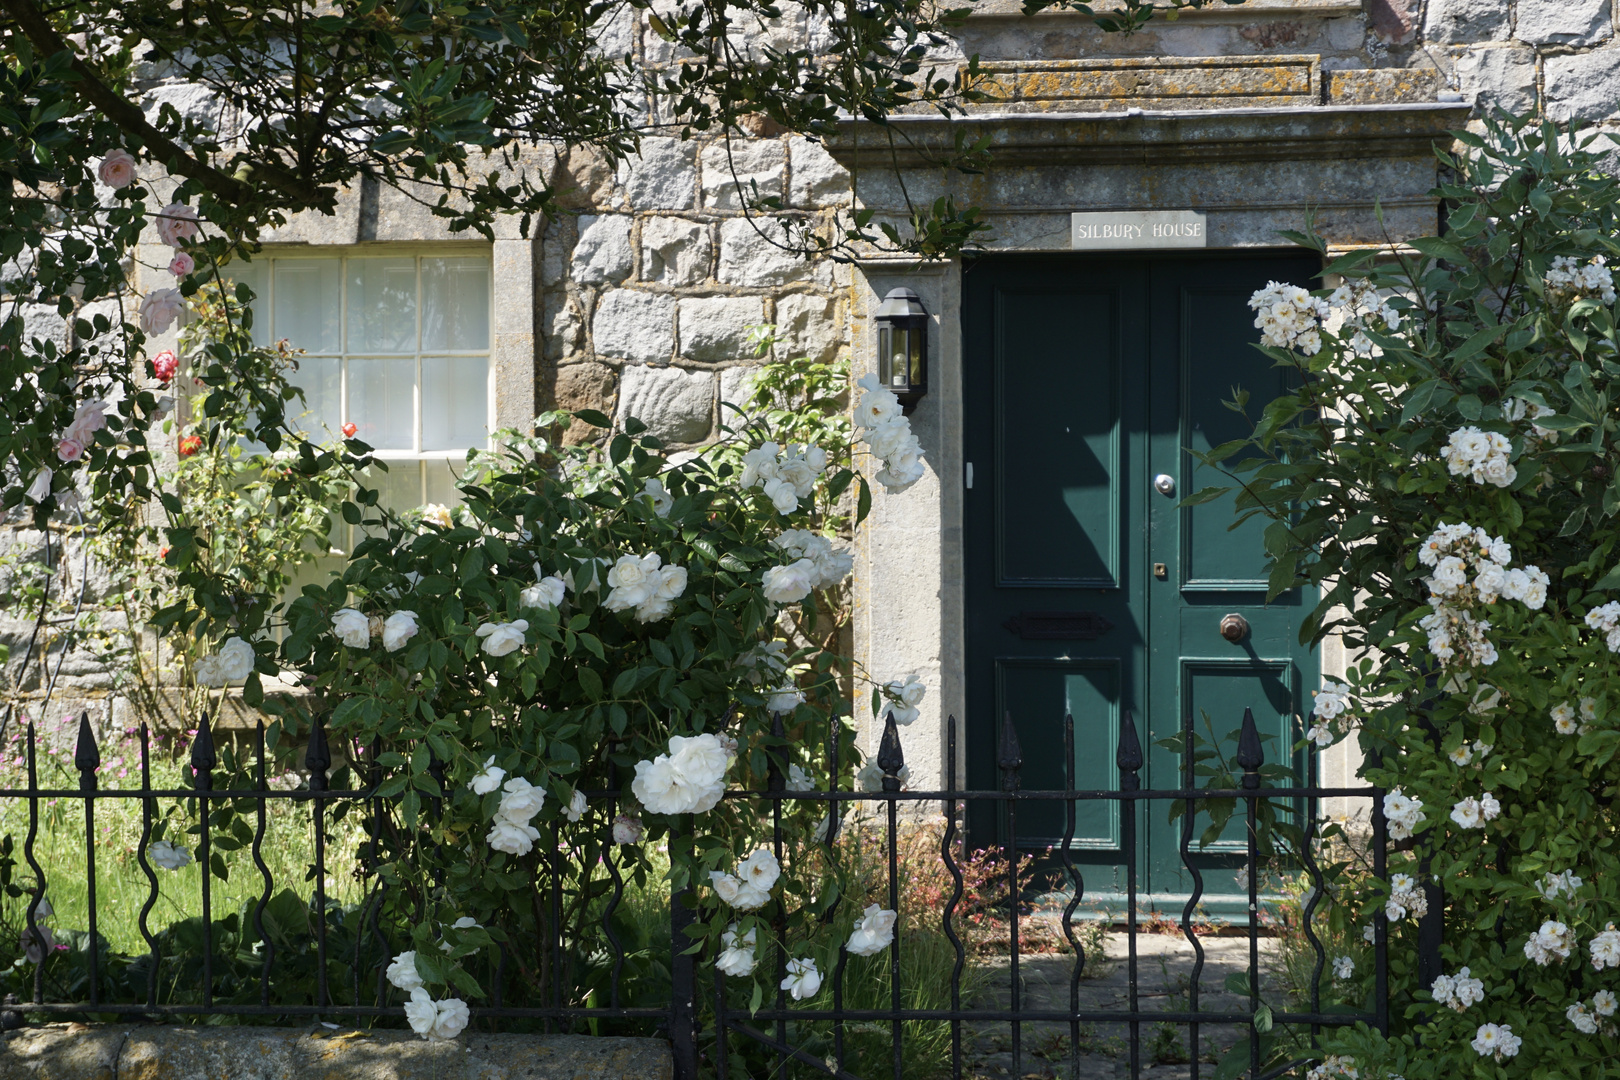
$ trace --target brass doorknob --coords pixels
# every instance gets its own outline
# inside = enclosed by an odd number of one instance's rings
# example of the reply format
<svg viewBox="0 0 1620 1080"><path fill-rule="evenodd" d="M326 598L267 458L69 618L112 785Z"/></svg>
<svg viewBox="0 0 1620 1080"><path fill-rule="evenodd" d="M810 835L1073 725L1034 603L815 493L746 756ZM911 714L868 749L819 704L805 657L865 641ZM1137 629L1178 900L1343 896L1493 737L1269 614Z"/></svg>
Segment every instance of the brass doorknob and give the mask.
<svg viewBox="0 0 1620 1080"><path fill-rule="evenodd" d="M1219 627L1221 636L1228 641L1234 643L1240 642L1246 638L1250 631L1250 626L1246 619L1240 614L1232 613L1224 616L1221 620Z"/></svg>

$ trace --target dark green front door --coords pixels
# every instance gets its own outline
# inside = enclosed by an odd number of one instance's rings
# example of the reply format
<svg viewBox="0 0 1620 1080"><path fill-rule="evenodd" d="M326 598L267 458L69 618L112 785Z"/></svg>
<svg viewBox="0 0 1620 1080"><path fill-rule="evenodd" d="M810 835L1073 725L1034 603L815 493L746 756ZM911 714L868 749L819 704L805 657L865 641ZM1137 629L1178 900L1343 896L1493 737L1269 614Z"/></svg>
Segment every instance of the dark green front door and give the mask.
<svg viewBox="0 0 1620 1080"><path fill-rule="evenodd" d="M964 272L966 502L968 786L997 786L997 727L1010 712L1022 747L1024 789L1065 788L1062 724L1066 711L1075 717L1075 784L1081 790L1117 787L1115 755L1123 711L1133 711L1146 753L1143 787L1180 788L1180 758L1154 743L1207 714L1223 741L1251 706L1265 736L1268 761L1288 755L1316 677L1315 657L1297 643L1303 598L1290 594L1267 605L1260 521L1229 531L1234 515L1230 499L1180 509L1181 497L1222 480L1182 448L1205 449L1248 432L1248 421L1223 406L1238 386L1250 392L1250 416L1284 388L1287 375L1258 352L1248 297L1272 279L1311 286L1320 261L1293 253L1159 257L1004 257L969 262ZM1080 803L1071 855L1084 870L1088 899L1118 909L1124 886L1120 803ZM1154 803L1139 818L1139 891L1151 905L1178 912L1191 886L1164 803ZM1237 902L1232 876L1244 847L1235 825L1220 842L1193 855L1216 915ZM1041 848L1062 842L1062 804L1024 803L1017 828L1021 846ZM997 837L999 824L988 813L969 823L979 844ZM1240 615L1249 628L1237 643L1222 637L1222 619Z"/></svg>

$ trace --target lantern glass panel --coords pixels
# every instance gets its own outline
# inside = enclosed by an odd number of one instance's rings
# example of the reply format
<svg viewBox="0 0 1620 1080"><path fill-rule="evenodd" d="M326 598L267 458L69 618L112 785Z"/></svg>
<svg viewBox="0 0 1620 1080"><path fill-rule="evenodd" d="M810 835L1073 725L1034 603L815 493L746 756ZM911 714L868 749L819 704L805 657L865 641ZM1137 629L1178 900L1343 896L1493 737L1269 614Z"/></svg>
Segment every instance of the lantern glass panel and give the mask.
<svg viewBox="0 0 1620 1080"><path fill-rule="evenodd" d="M908 381L911 387L921 387L924 381L923 370L922 345L926 331L923 325L907 328L908 358Z"/></svg>
<svg viewBox="0 0 1620 1080"><path fill-rule="evenodd" d="M894 326L889 333L888 384L892 389L904 390L909 384L911 371L909 360L911 331L905 326Z"/></svg>

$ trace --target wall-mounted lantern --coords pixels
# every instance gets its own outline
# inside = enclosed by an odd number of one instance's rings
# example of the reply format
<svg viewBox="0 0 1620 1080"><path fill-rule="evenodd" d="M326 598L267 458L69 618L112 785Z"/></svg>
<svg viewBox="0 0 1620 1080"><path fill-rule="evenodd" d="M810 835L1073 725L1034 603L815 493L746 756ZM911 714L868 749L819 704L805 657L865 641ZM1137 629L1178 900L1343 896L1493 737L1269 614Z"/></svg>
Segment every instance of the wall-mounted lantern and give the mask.
<svg viewBox="0 0 1620 1080"><path fill-rule="evenodd" d="M895 395L908 415L916 403L926 393L928 316L916 293L907 288L896 288L888 293L874 315L878 331L877 372L881 383Z"/></svg>

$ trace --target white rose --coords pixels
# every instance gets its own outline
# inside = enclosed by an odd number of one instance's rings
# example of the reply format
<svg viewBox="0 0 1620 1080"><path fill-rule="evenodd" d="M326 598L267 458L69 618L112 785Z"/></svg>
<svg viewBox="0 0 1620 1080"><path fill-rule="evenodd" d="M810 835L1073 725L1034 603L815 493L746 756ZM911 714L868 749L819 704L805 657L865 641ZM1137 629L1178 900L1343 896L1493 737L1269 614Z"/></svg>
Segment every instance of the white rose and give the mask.
<svg viewBox="0 0 1620 1080"><path fill-rule="evenodd" d="M824 554L819 554L812 559L818 574L817 587L828 588L841 582L851 573L853 566L853 553L843 548L835 548L828 542Z"/></svg>
<svg viewBox="0 0 1620 1080"><path fill-rule="evenodd" d="M778 460L779 446L773 442L768 442L744 454L743 467L739 480L740 486L746 490L765 482L777 479L779 470Z"/></svg>
<svg viewBox="0 0 1620 1080"><path fill-rule="evenodd" d="M851 954L866 956L874 955L890 945L894 938L897 915L895 911L882 909L878 904L872 904L866 908L861 918L856 922L846 947Z"/></svg>
<svg viewBox="0 0 1620 1080"><path fill-rule="evenodd" d="M475 632L477 636L484 639L482 650L493 657L502 657L524 646L524 635L528 628L528 621L519 619L508 623L486 623L479 626Z"/></svg>
<svg viewBox="0 0 1620 1080"><path fill-rule="evenodd" d="M613 841L618 844L630 844L638 842L644 834L644 824L638 816L625 814L620 814L615 817L612 828Z"/></svg>
<svg viewBox="0 0 1620 1080"><path fill-rule="evenodd" d="M107 153L98 166L97 175L102 183L113 189L121 189L134 182L136 169L136 159L123 148L115 148Z"/></svg>
<svg viewBox="0 0 1620 1080"><path fill-rule="evenodd" d="M668 601L678 598L684 593L688 583L688 570L684 567L669 564L659 570L657 581L653 594L654 599Z"/></svg>
<svg viewBox="0 0 1620 1080"><path fill-rule="evenodd" d="M431 1035L438 1011L428 991L422 987L417 987L410 992L410 999L405 1005L405 1014L412 1030L423 1038L427 1038Z"/></svg>
<svg viewBox="0 0 1620 1080"><path fill-rule="evenodd" d="M821 976L812 958L790 960L787 965L787 976L781 981L780 988L789 992L794 1000L804 1000L815 996L821 986Z"/></svg>
<svg viewBox="0 0 1620 1080"><path fill-rule="evenodd" d="M762 590L766 599L776 603L791 603L804 599L809 593L818 577L814 563L808 559L801 559L789 565L766 569L762 578Z"/></svg>
<svg viewBox="0 0 1620 1080"><path fill-rule="evenodd" d="M723 950L716 962L716 967L723 975L739 977L751 974L755 966L755 955L756 931L752 929L739 940L737 933L737 924L732 923L729 928L722 936Z"/></svg>
<svg viewBox="0 0 1620 1080"><path fill-rule="evenodd" d="M885 389L878 389L865 392L861 396L855 412L855 422L866 429L880 426L901 415L902 410L897 398L893 393Z"/></svg>
<svg viewBox="0 0 1620 1080"><path fill-rule="evenodd" d="M188 850L167 840L157 840L148 847L148 857L159 867L166 870L178 870L192 863L192 856Z"/></svg>
<svg viewBox="0 0 1620 1080"><path fill-rule="evenodd" d="M534 842L540 838L538 830L528 824L519 824L497 816L485 841L495 850L518 856L525 855L532 851Z"/></svg>
<svg viewBox="0 0 1620 1080"><path fill-rule="evenodd" d="M520 595L520 606L528 608L551 609L560 606L565 596L566 584L563 577L556 575L541 578L537 565L536 584L523 590Z"/></svg>
<svg viewBox="0 0 1620 1080"><path fill-rule="evenodd" d="M230 637L220 647L217 654L217 661L220 673L226 682L239 682L245 680L253 672L256 659L256 655L252 645L240 637Z"/></svg>
<svg viewBox="0 0 1620 1080"><path fill-rule="evenodd" d="M771 849L760 847L738 865L738 877L745 883L760 890L769 891L777 881L780 875L780 866Z"/></svg>
<svg viewBox="0 0 1620 1080"><path fill-rule="evenodd" d="M198 686L213 688L226 686L226 680L217 655L212 653L198 659L194 666L193 673Z"/></svg>
<svg viewBox="0 0 1620 1080"><path fill-rule="evenodd" d="M798 499L810 496L813 491L818 474L807 461L799 457L792 457L783 463L779 471L781 480L792 485Z"/></svg>
<svg viewBox="0 0 1620 1080"><path fill-rule="evenodd" d="M432 1029L432 1037L443 1040L455 1039L466 1028L470 1015L469 1007L464 1001L457 999L446 999L437 1003L435 1020Z"/></svg>
<svg viewBox="0 0 1620 1080"><path fill-rule="evenodd" d="M27 490L25 495L28 500L37 503L41 502L50 495L52 482L54 474L50 468L41 468L36 474Z"/></svg>
<svg viewBox="0 0 1620 1080"><path fill-rule="evenodd" d="M674 498L657 478L648 478L644 486L644 492L652 501L655 514L659 517L667 517L671 511L674 502Z"/></svg>
<svg viewBox="0 0 1620 1080"><path fill-rule="evenodd" d="M404 952L394 957L386 972L387 981L399 989L409 992L423 986L423 981L415 964L416 954L414 950Z"/></svg>
<svg viewBox="0 0 1620 1080"><path fill-rule="evenodd" d="M804 694L795 687L789 686L773 690L767 704L767 711L773 713L790 713L805 701Z"/></svg>
<svg viewBox="0 0 1620 1080"><path fill-rule="evenodd" d="M344 646L361 649L369 648L371 638L369 618L354 608L343 608L336 612L331 619L333 632Z"/></svg>
<svg viewBox="0 0 1620 1080"><path fill-rule="evenodd" d="M667 756L661 755L650 761L641 761L636 764L632 788L633 793L646 809L654 813L673 814L685 812L685 806L691 799L690 789L676 776Z"/></svg>
<svg viewBox="0 0 1620 1080"><path fill-rule="evenodd" d="M763 487L763 492L780 514L789 515L799 508L799 494L794 485L786 479L774 479L766 482Z"/></svg>
<svg viewBox="0 0 1620 1080"><path fill-rule="evenodd" d="M662 561L655 552L642 556L626 555L620 557L606 575L611 591L604 604L609 610L618 611L634 608L652 597L660 581L659 570Z"/></svg>
<svg viewBox="0 0 1620 1080"><path fill-rule="evenodd" d="M1516 479L1517 473L1515 468L1506 457L1494 456L1484 462L1479 471L1485 481L1499 487L1509 487Z"/></svg>
<svg viewBox="0 0 1620 1080"><path fill-rule="evenodd" d="M198 229L198 218L195 209L182 203L171 203L159 210L156 221L156 228L162 242L169 246L178 248L181 241L196 236Z"/></svg>
<svg viewBox="0 0 1620 1080"><path fill-rule="evenodd" d="M875 457L886 460L890 458L912 442L913 436L909 423L903 418L897 417L865 432L865 437L871 452Z"/></svg>
<svg viewBox="0 0 1620 1080"><path fill-rule="evenodd" d="M522 777L513 777L505 781L501 800L497 813L497 818L519 825L525 825L542 809L546 793L544 788L535 786Z"/></svg>
<svg viewBox="0 0 1620 1080"><path fill-rule="evenodd" d="M383 626L382 641L385 651L396 652L403 648L408 641L418 633L417 617L413 611L401 610L393 613L385 621Z"/></svg>
<svg viewBox="0 0 1620 1080"><path fill-rule="evenodd" d="M743 880L739 885L731 905L740 911L750 911L759 909L769 902L771 898L769 891Z"/></svg>
<svg viewBox="0 0 1620 1080"><path fill-rule="evenodd" d="M786 780L786 791L804 792L816 790L815 779L798 764L790 765L788 776Z"/></svg>
<svg viewBox="0 0 1620 1080"><path fill-rule="evenodd" d="M563 814L571 822L578 822L587 810L587 799L583 792L576 790L573 794L568 805L563 810Z"/></svg>
<svg viewBox="0 0 1620 1080"><path fill-rule="evenodd" d="M712 785L722 781L731 759L724 746L713 733L706 733L690 737L672 736L669 742L669 756L675 772L690 784L701 787Z"/></svg>
<svg viewBox="0 0 1620 1080"><path fill-rule="evenodd" d="M636 606L634 610L634 616L639 622L648 623L659 621L671 614L674 609L673 605L670 601L653 597Z"/></svg>
<svg viewBox="0 0 1620 1080"><path fill-rule="evenodd" d="M185 302L178 289L165 288L150 291L141 301L138 310L141 329L148 334L163 334L185 311Z"/></svg>
<svg viewBox="0 0 1620 1080"><path fill-rule="evenodd" d="M505 770L494 765L496 757L492 754L486 761L483 770L472 779L467 785L475 794L482 795L487 794L499 788L505 775Z"/></svg>
<svg viewBox="0 0 1620 1080"><path fill-rule="evenodd" d="M1508 589L1509 581L1508 572L1501 565L1487 561L1481 565L1474 582L1476 591L1486 603L1493 603Z"/></svg>

